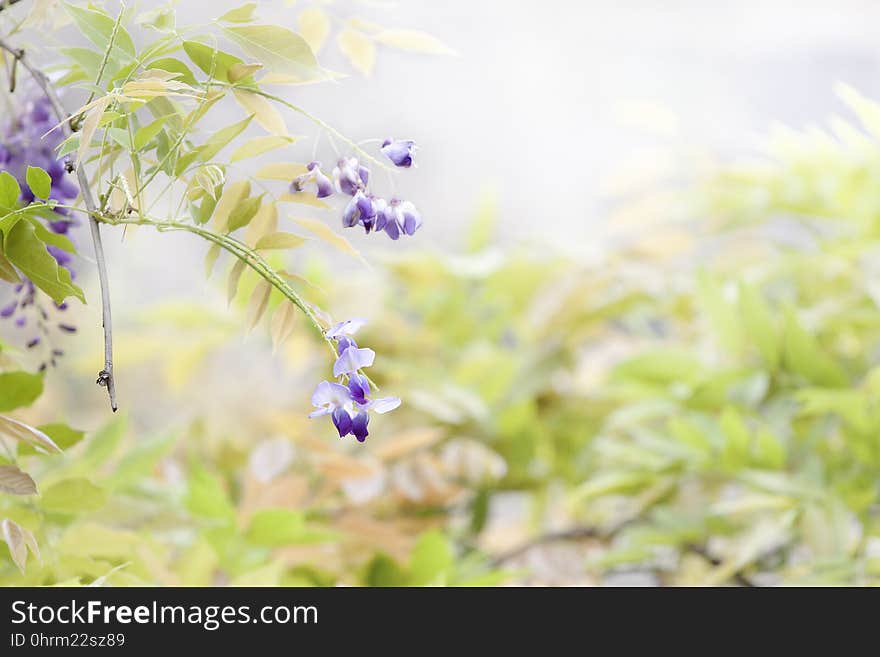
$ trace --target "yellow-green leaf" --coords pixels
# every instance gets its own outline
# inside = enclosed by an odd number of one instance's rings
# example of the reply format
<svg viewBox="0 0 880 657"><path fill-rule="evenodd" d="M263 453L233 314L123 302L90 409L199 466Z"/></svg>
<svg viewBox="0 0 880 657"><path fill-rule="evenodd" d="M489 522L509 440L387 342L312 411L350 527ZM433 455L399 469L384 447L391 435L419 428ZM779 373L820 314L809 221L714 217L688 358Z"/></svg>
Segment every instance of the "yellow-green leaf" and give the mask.
<svg viewBox="0 0 880 657"><path fill-rule="evenodd" d="M295 306L288 300L284 300L277 308L272 316L271 325L271 332L273 344L273 350L277 350L291 334L295 325Z"/></svg>
<svg viewBox="0 0 880 657"><path fill-rule="evenodd" d="M250 245L253 245L263 236L277 231L278 221L277 205L273 202L268 202L261 206L248 225L245 235L245 242Z"/></svg>
<svg viewBox="0 0 880 657"><path fill-rule="evenodd" d="M330 207L329 204L318 198L312 193L308 192L298 192L294 193L286 192L276 199L280 202L289 202L307 205L321 209L325 209Z"/></svg>
<svg viewBox="0 0 880 657"><path fill-rule="evenodd" d="M212 244L207 253L205 259L205 277L210 278L214 268L214 266L220 254L221 249L219 244Z"/></svg>
<svg viewBox="0 0 880 657"><path fill-rule="evenodd" d="M267 308L272 287L270 283L264 279L261 279L255 288L249 301L246 313L246 318L245 322L248 330L252 330L259 322Z"/></svg>
<svg viewBox="0 0 880 657"><path fill-rule="evenodd" d="M374 69L376 55L374 42L362 32L347 28L338 33L336 40L337 45L355 69L368 77Z"/></svg>
<svg viewBox="0 0 880 657"><path fill-rule="evenodd" d="M106 502L106 492L84 477L73 477L59 482L51 486L41 497L41 507L49 511L64 513L82 513L94 511L101 508Z"/></svg>
<svg viewBox="0 0 880 657"><path fill-rule="evenodd" d="M231 303L237 294L240 280L243 273L246 267L246 261L238 259L234 264L230 271L227 284L227 297L228 303Z"/></svg>
<svg viewBox="0 0 880 657"><path fill-rule="evenodd" d="M258 156L267 152L292 144L296 140L293 137L272 135L254 138L246 142L236 149L231 156L230 161L235 162Z"/></svg>
<svg viewBox="0 0 880 657"><path fill-rule="evenodd" d="M305 39L314 53L318 53L323 46L330 31L330 22L325 12L320 7L310 7L300 13L298 19L298 24L301 36Z"/></svg>
<svg viewBox="0 0 880 657"><path fill-rule="evenodd" d="M275 106L264 97L252 92L236 88L233 93L235 99L244 110L253 115L254 120L270 134L283 136L287 135L287 129L283 118Z"/></svg>
<svg viewBox="0 0 880 657"><path fill-rule="evenodd" d="M254 117L251 115L241 121L226 127L213 134L204 145L199 148L198 157L203 161L209 161L246 128Z"/></svg>
<svg viewBox="0 0 880 657"><path fill-rule="evenodd" d="M325 242L333 246L344 253L360 258L361 254L346 238L338 234L323 222L310 218L297 218L293 220L301 226L305 228Z"/></svg>
<svg viewBox="0 0 880 657"><path fill-rule="evenodd" d="M249 196L251 187L249 181L244 180L232 183L225 188L214 209L211 220L216 231L222 233L227 232L228 219L236 207L241 203Z"/></svg>
<svg viewBox="0 0 880 657"><path fill-rule="evenodd" d="M240 23L246 23L252 21L255 17L254 15L257 5L254 1L243 5L235 9L228 11L217 19L219 22Z"/></svg>
<svg viewBox="0 0 880 657"><path fill-rule="evenodd" d="M224 27L224 32L241 46L244 51L276 72L293 75L303 79L314 79L323 77L316 59L307 42L299 35L283 27L276 25L252 25L246 26Z"/></svg>
<svg viewBox="0 0 880 657"><path fill-rule="evenodd" d="M298 176L302 175L308 172L307 165L299 163L271 163L260 168L254 175L257 178L278 180L290 183Z"/></svg>
<svg viewBox="0 0 880 657"><path fill-rule="evenodd" d="M62 450L55 444L51 438L41 431L29 425L9 417L0 415L0 435L7 437L20 442L28 444L43 452L50 453L60 453Z"/></svg>
<svg viewBox="0 0 880 657"><path fill-rule="evenodd" d="M264 236L255 244L255 250L271 250L296 248L302 245L307 240L304 237L284 232L276 232Z"/></svg>

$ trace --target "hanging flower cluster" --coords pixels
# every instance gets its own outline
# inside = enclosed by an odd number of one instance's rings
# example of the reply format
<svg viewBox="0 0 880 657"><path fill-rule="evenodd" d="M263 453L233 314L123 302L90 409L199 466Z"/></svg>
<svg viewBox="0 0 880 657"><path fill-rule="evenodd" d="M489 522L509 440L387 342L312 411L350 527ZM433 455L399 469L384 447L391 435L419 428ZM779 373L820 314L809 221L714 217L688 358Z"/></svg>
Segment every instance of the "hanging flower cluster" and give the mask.
<svg viewBox="0 0 880 657"><path fill-rule="evenodd" d="M316 198L326 198L337 192L351 197L343 213L342 221L345 228L361 225L366 232L382 232L395 241L403 234L413 236L422 224L422 218L413 203L395 198L388 200L377 196L368 190L370 170L351 155L338 160L329 177L325 174L316 160L308 164L308 172L296 178L291 184L291 192L302 192L307 184L314 184ZM396 141L388 139L384 141L381 151L396 167L411 168L416 148L414 141Z"/></svg>
<svg viewBox="0 0 880 657"><path fill-rule="evenodd" d="M51 105L44 96L26 102L22 111L7 122L0 139L0 171L6 171L16 179L20 186L22 202L31 202L36 198L25 180L28 166L41 167L52 177L50 199L63 203L74 200L80 192L69 174L67 161L57 158L56 151L63 138L62 132L52 129L54 125ZM14 287L14 299L0 308L0 318L13 320L18 328L32 327L33 333L25 345L31 350L49 339L53 328L64 333L76 332L76 328L63 322L53 322L50 315L55 311L64 311L67 304L44 304L33 283L27 279ZM66 234L75 222L67 209L55 207L54 211L59 219L47 222L49 229L58 234ZM47 249L61 267L66 267L73 278L72 258L68 252L49 244ZM63 353L57 349L50 349L40 369L55 364L55 359Z"/></svg>
<svg viewBox="0 0 880 657"><path fill-rule="evenodd" d="M352 319L337 324L324 333L327 337L336 341L338 356L333 367L333 375L337 378L337 382L323 381L318 384L312 397L312 403L317 409L310 414L311 418L329 415L340 436L353 435L360 442L364 442L368 434L369 415L370 411L382 414L396 409L402 401L397 397L371 398L371 387L367 378L361 370L372 365L376 355L372 349L359 347L353 337L354 333L366 323L363 319Z"/></svg>

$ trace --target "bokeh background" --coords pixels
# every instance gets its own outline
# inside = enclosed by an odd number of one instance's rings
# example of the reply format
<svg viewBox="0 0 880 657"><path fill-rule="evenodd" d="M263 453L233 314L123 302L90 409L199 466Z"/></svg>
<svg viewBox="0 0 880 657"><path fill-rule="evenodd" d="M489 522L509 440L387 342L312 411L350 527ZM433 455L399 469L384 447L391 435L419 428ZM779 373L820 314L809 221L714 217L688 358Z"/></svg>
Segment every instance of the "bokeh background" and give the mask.
<svg viewBox="0 0 880 657"><path fill-rule="evenodd" d="M301 11L319 6L337 30L353 18L430 32L455 54L423 55L379 46L373 72L358 72L330 37L318 54L325 67L348 74L339 81L290 89L285 94L357 141L395 136L419 141L418 167L389 182L420 207L426 224L414 239L400 243L349 236L370 264L315 248L292 257L291 265L316 285L305 292L335 317L369 316L363 340L379 352L376 371L382 389L405 399L402 411L376 420L366 445L340 442L329 423L305 420L313 382L326 375L327 361L304 321L282 348L273 350L266 326L243 330L247 289L227 305L224 259L206 280L203 244L189 237L140 230L106 236L117 331L117 375L123 418L110 425L103 392L90 384L101 351L97 304L71 310L80 332L66 341L67 357L46 379L46 393L20 417L37 425L63 420L87 435L60 464L45 466L48 483L73 473L91 477L107 494L85 511L36 514L49 557L20 576L10 563L4 582L25 582L346 584L864 584L878 577L877 475L880 462L873 373L879 325L872 269L878 157L870 98L880 96L879 6L871 2L455 2L260 2L262 19L295 28ZM179 1L178 24L201 23L238 3ZM329 140L298 142L302 160L335 157ZM79 267L88 299L99 298L86 258ZM291 133L314 133L301 117L288 116ZM810 223L818 217L841 220L834 229Z"/></svg>

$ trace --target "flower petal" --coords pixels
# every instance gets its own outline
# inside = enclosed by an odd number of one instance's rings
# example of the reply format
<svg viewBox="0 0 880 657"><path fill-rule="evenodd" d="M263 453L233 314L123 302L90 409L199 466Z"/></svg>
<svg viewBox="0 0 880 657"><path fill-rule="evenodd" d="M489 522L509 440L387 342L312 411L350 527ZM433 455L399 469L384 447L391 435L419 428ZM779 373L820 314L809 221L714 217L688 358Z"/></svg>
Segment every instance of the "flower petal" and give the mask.
<svg viewBox="0 0 880 657"><path fill-rule="evenodd" d="M355 435L356 439L360 442L364 442L368 435L368 431L367 427L369 422L369 416L367 412L361 411L352 418L350 432Z"/></svg>
<svg viewBox="0 0 880 657"><path fill-rule="evenodd" d="M342 352L334 364L333 371L334 376L340 376L343 374L351 374L364 367L368 367L373 364L375 357L375 353L372 349L364 348L349 347ZM348 394L348 388L345 389Z"/></svg>

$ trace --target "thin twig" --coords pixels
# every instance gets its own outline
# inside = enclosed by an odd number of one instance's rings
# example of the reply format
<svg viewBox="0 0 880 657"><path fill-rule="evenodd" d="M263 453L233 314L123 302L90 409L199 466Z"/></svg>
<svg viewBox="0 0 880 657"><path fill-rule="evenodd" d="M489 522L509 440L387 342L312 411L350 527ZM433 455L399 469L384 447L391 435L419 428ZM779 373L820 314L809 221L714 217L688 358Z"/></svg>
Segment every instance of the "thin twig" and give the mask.
<svg viewBox="0 0 880 657"><path fill-rule="evenodd" d="M21 2L21 0L0 0L0 12L11 6Z"/></svg>
<svg viewBox="0 0 880 657"><path fill-rule="evenodd" d="M75 169L84 203L89 215L89 225L97 266L101 293L104 342L104 368L98 373L97 384L107 388L111 408L114 412L118 409L113 369L112 324L108 276L99 223L93 216L98 213L98 207L93 196L83 167L78 165ZM28 71L49 101L67 137L73 132L68 123L68 117L58 96L46 75L27 60L23 50L13 48L0 38L0 48L10 53Z"/></svg>

